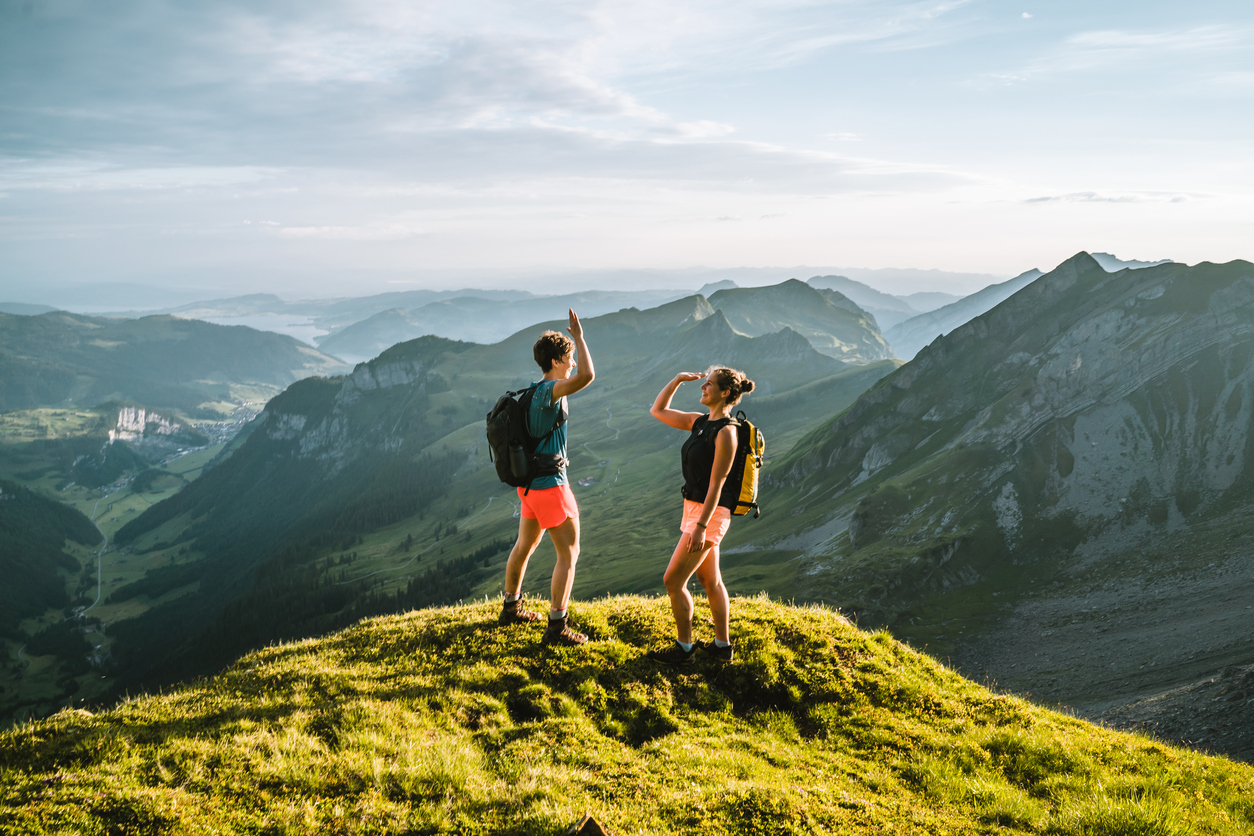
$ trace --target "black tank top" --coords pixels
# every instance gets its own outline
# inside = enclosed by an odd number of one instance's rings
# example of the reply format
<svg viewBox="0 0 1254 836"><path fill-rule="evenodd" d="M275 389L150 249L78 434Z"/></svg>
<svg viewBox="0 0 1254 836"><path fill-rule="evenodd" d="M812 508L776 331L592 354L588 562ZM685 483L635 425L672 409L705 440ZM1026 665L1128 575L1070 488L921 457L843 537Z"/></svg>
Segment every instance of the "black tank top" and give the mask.
<svg viewBox="0 0 1254 836"><path fill-rule="evenodd" d="M709 490L712 470L715 457L715 440L721 428L738 423L731 417L710 422L708 414L696 418L690 435L681 448L682 473L685 481L682 491L685 499L704 503ZM735 477L737 459L733 454L733 465L724 484L717 505L735 510L739 497L739 479Z"/></svg>

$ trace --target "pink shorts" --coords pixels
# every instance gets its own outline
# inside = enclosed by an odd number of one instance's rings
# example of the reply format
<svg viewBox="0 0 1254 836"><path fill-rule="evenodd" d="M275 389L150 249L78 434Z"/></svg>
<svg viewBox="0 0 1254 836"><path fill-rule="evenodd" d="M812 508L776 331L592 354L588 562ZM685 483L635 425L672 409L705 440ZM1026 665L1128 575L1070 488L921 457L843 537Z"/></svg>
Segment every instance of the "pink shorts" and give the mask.
<svg viewBox="0 0 1254 836"><path fill-rule="evenodd" d="M553 528L562 524L568 518L578 518L579 514L575 498L568 484L548 488L527 490L522 487L516 488L521 502L521 516L528 519L536 519L543 529Z"/></svg>
<svg viewBox="0 0 1254 836"><path fill-rule="evenodd" d="M731 511L727 507L717 506L714 511L707 525L705 540L708 544L716 545L721 542L729 527L730 523ZM702 516L704 504L685 499L681 527L683 533L692 534Z"/></svg>

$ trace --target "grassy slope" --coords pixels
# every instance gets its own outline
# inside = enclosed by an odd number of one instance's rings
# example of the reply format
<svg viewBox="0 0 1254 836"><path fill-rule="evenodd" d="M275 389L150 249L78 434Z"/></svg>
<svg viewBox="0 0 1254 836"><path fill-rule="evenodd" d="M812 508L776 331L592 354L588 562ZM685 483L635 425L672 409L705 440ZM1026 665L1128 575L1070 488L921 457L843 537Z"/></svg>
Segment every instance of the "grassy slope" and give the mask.
<svg viewBox="0 0 1254 836"><path fill-rule="evenodd" d="M740 659L724 670L704 660L685 670L660 669L642 657L644 649L667 638L671 626L665 602L625 596L580 605L575 614L597 639L583 649L546 651L530 628L493 629L494 603L423 611L367 621L330 637L250 653L220 676L94 714L73 710L0 734L0 829L25 833L558 833L587 809L616 833L983 833L1010 830L1064 834L1254 833L1254 768L1106 730L980 687L880 633L862 633L834 612L738 598L732 609Z"/></svg>

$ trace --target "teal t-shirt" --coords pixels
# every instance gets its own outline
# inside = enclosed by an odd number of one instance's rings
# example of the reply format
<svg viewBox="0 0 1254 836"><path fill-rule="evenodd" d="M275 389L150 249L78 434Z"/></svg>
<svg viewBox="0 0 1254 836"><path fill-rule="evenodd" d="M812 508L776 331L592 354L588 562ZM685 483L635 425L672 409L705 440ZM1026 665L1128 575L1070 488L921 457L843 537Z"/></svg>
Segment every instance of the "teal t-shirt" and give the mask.
<svg viewBox="0 0 1254 836"><path fill-rule="evenodd" d="M528 429L534 437L543 437L551 429L556 421L559 410L564 404L565 399L561 398L555 403L551 403L553 387L557 381L545 380L538 385L531 401L528 413ZM537 447L537 452L556 454L568 459L567 448L567 434L568 421L556 429L551 436ZM564 467L557 475L537 477L530 486L533 490L559 486L568 483L566 470Z"/></svg>

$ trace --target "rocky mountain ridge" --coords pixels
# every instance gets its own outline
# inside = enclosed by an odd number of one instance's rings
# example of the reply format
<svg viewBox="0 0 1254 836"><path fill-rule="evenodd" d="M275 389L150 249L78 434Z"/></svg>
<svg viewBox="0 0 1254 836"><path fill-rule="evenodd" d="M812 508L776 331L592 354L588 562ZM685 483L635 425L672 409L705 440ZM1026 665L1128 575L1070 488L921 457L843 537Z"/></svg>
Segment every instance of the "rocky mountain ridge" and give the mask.
<svg viewBox="0 0 1254 836"><path fill-rule="evenodd" d="M892 624L897 633L983 667L990 676L1078 703L1097 704L1100 694L1082 692L1099 681L1126 681L1135 697L1142 656L1126 652L1105 658L1103 671L1086 670L1080 643L1053 650L1027 613L1040 597L1054 600L1095 567L1124 562L1112 583L1133 583L1146 555L1175 532L1200 531L1208 520L1248 501L1253 483L1249 450L1254 369L1254 264L1161 265L1109 273L1083 252L1014 294L1008 300L923 349L915 359L865 393L850 409L797 444L767 481L806 511L807 524L775 540L772 547L798 549L797 594L841 602L868 623ZM1187 604L1188 583L1173 595L1169 572L1161 578L1160 616ZM1061 654L1066 663L1036 667L1046 679L1032 677L1033 658ZM1217 641L1202 622L1188 640L1203 648ZM1078 688L1049 690L1062 669ZM1021 651L1013 658L995 652L1013 642ZM1217 556L1235 559L1242 547L1234 545ZM1190 681L1197 671L1181 666L1176 675ZM997 626L1015 623L1013 638Z"/></svg>

